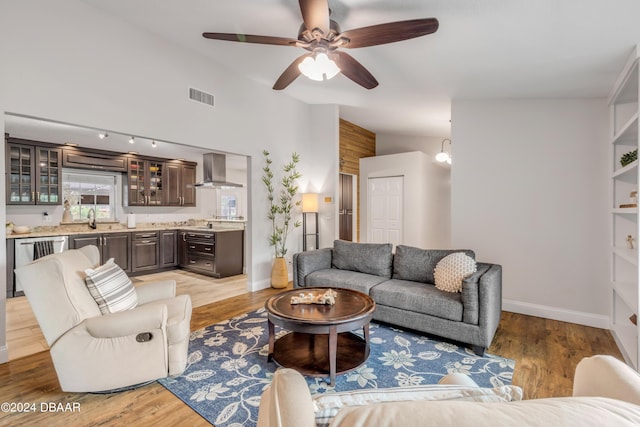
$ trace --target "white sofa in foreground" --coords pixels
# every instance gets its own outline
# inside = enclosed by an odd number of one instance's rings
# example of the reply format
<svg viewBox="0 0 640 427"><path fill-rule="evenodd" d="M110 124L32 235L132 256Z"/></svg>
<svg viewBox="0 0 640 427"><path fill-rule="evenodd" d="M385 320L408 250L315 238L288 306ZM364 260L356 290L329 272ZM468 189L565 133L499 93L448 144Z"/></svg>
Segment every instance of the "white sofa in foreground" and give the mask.
<svg viewBox="0 0 640 427"><path fill-rule="evenodd" d="M582 360L577 367L574 378L573 397L563 397L528 400L518 400L518 387L505 387L497 389L480 389L468 377L459 382L460 374L443 378L445 385L431 386L433 393L419 400L408 389L387 389L383 399L371 398L366 391L356 392L336 393L329 397L336 408L332 421L316 415L323 405L325 412L327 396L313 398L302 375L292 369L281 369L276 372L271 385L262 395L258 423L258 427L315 427L330 422L330 427L354 427L469 426L478 427L515 426L636 426L640 425L640 375L633 369L611 356L595 356ZM370 394L380 395L380 390Z"/></svg>

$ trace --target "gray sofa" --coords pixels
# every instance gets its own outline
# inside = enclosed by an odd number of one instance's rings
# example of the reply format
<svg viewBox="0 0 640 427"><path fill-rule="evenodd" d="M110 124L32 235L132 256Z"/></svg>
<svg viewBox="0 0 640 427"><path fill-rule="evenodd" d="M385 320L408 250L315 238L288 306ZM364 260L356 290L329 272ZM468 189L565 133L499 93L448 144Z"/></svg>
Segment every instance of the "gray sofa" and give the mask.
<svg viewBox="0 0 640 427"><path fill-rule="evenodd" d="M375 320L446 338L470 345L475 354L482 355L491 343L500 319L502 298L501 293L502 270L501 265L477 262L477 271L463 280L462 292L456 293L441 291L434 286L434 269L438 262L447 255L456 252L463 252L475 259L475 253L470 250L445 250L421 249L398 244L394 255L391 244L354 243L336 240L333 247L298 253L293 255L293 275L294 287L333 287L353 289L370 295L376 303L376 309L373 316Z"/></svg>

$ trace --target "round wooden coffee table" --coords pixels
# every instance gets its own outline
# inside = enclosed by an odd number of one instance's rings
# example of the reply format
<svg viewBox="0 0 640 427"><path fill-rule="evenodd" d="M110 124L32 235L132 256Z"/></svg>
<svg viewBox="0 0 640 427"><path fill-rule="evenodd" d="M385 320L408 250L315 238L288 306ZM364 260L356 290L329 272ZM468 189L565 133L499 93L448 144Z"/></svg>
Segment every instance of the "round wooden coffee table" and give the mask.
<svg viewBox="0 0 640 427"><path fill-rule="evenodd" d="M268 361L273 360L281 366L295 369L305 375L316 376L329 376L331 385L335 384L336 373L344 373L359 367L369 357L369 323L375 309L375 303L367 294L347 289L332 289L336 292L335 305L307 304L291 304L291 297L309 293L323 294L330 288L296 288L271 297L264 303L268 313L269 345ZM291 331L276 340L274 324ZM364 338L350 332L361 328L363 329Z"/></svg>

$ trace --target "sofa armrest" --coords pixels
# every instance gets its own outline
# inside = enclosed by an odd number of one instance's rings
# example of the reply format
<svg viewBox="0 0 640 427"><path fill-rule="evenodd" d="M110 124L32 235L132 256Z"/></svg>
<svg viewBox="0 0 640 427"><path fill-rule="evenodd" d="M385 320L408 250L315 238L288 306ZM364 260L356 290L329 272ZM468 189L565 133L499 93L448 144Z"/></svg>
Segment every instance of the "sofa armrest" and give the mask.
<svg viewBox="0 0 640 427"><path fill-rule="evenodd" d="M597 355L592 357L584 358L577 365L574 377L573 396L590 396L607 397L640 405L640 375L632 368L621 361L611 356L605 355Z"/></svg>
<svg viewBox="0 0 640 427"><path fill-rule="evenodd" d="M293 255L293 277L294 287L305 287L306 285L305 279L307 275L315 271L325 269L330 269L332 264L332 249L330 248L317 249L319 250L301 252Z"/></svg>
<svg viewBox="0 0 640 427"><path fill-rule="evenodd" d="M153 304L138 307L124 311L86 319L85 324L88 333L95 338L116 338L140 333L147 332L165 327L167 320L167 307L159 304Z"/></svg>
<svg viewBox="0 0 640 427"><path fill-rule="evenodd" d="M136 287L136 292L138 300L138 304L142 305L153 301L175 297L176 291L176 284L175 280L168 280L157 282L144 284Z"/></svg>
<svg viewBox="0 0 640 427"><path fill-rule="evenodd" d="M481 329L486 348L490 345L491 341L500 321L502 306L502 269L501 265L495 264L483 263L479 262L477 265L477 272L468 277L463 280L462 298L463 304L463 322L479 325Z"/></svg>

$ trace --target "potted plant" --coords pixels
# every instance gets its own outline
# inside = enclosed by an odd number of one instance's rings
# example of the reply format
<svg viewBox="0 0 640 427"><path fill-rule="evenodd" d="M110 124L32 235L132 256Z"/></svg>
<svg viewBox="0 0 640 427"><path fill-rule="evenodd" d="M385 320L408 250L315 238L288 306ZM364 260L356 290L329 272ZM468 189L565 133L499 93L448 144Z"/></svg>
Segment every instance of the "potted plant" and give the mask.
<svg viewBox="0 0 640 427"><path fill-rule="evenodd" d="M295 209L300 205L300 200L296 200L298 189L296 181L302 176L297 170L297 165L299 161L299 155L294 152L291 156L291 161L282 166L283 175L280 181L276 181L272 168L272 162L269 151L263 150L265 162L262 179L267 191L269 204L268 218L271 222L271 233L269 237L269 244L274 247L275 260L272 268L271 283L273 288L285 288L288 284L288 270L285 257L287 250L287 239L290 231L302 225L299 220L294 220Z"/></svg>

